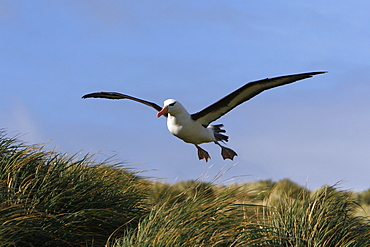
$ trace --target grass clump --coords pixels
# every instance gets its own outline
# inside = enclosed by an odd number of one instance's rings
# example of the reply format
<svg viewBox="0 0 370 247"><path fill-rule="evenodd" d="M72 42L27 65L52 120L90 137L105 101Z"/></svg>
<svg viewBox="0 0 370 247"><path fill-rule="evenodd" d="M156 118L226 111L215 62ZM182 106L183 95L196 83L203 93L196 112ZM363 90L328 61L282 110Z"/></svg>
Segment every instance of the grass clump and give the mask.
<svg viewBox="0 0 370 247"><path fill-rule="evenodd" d="M58 153L54 151L46 152L43 147L26 145L13 138L8 138L0 131L0 246L108 246L113 247L134 246L218 246L323 246L370 246L370 232L369 215L363 209L369 208L369 191L354 193L339 191L334 187L326 186L313 192L286 179L278 182L267 180L252 183L219 185L214 182L189 181L172 184L146 181L128 170L110 162L96 162L91 155L80 158Z"/></svg>
<svg viewBox="0 0 370 247"><path fill-rule="evenodd" d="M91 157L86 156L80 159L53 152L46 152L40 147L24 145L15 139L8 138L2 132L0 139L0 246L103 246L110 235L118 229L128 229L136 226L141 216L147 212L143 202L147 185L133 174L107 162L95 163Z"/></svg>
<svg viewBox="0 0 370 247"><path fill-rule="evenodd" d="M266 220L265 224L270 225L273 230L269 233L271 240L273 246L339 246L370 246L370 227L368 218L354 215L359 205L354 199L353 195L347 192L337 191L334 187L326 186L315 192L308 193L304 191L299 194L292 197L285 195L267 202L268 208L265 215Z"/></svg>
<svg viewBox="0 0 370 247"><path fill-rule="evenodd" d="M170 196L162 196L162 200L153 206L148 216L139 223L138 227L129 231L122 238L118 239L114 245L115 247L132 246L246 246L261 243L259 228L253 221L253 217L248 214L254 206L237 203L237 199L240 192L237 188L221 187L207 183L193 181L185 183L180 183L174 188L185 187L185 189L177 194L170 187L168 190Z"/></svg>

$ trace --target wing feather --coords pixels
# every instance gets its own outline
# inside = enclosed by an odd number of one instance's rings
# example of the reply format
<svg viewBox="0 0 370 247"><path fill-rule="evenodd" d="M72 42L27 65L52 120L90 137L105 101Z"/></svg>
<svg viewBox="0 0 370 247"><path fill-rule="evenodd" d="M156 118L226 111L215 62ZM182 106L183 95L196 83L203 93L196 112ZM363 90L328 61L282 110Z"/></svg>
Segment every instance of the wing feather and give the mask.
<svg viewBox="0 0 370 247"><path fill-rule="evenodd" d="M116 99L127 99L131 100L144 104L153 108L158 111L159 111L163 108L155 103L151 102L141 99L127 95L115 92L95 92L97 93L92 93L82 96L83 99L90 98L97 98Z"/></svg>
<svg viewBox="0 0 370 247"><path fill-rule="evenodd" d="M207 126L212 122L216 120L237 106L266 90L276 87L295 82L296 81L308 78L318 74L327 73L325 72L311 72L307 73L298 74L283 76L272 78L268 78L248 83L211 105L200 111L196 113L191 115L192 119L197 121L206 126Z"/></svg>

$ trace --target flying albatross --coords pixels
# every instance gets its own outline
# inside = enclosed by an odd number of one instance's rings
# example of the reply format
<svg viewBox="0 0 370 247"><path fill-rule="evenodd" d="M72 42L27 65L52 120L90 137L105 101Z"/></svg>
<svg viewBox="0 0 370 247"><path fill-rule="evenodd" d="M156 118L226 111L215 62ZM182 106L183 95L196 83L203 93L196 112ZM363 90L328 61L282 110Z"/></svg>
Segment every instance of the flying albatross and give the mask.
<svg viewBox="0 0 370 247"><path fill-rule="evenodd" d="M204 109L194 114L189 114L185 108L181 105L179 101L172 99L168 99L164 101L164 106L161 107L155 103L116 92L97 92L84 95L83 98L129 99L144 104L153 108L157 111L157 117L164 116L167 118L167 126L170 133L183 140L184 142L194 144L197 149L199 161L203 159L207 162L211 158L207 151L201 148L198 144L213 142L221 147L221 154L224 159L233 159L237 154L235 151L220 144L220 142L224 143L228 141L228 136L224 135L225 131L222 124L210 125L213 122L237 106L266 90L311 77L315 75L326 73L327 72L311 72L263 79L258 81L250 82Z"/></svg>

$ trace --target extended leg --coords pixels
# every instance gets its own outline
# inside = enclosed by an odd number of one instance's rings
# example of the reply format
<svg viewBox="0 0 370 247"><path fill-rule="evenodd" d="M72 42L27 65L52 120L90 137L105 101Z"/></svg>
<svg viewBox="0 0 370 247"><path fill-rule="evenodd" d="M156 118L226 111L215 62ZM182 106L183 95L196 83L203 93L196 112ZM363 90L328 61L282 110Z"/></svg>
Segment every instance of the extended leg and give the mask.
<svg viewBox="0 0 370 247"><path fill-rule="evenodd" d="M210 159L211 158L207 151L206 151L200 147L198 145L194 144L196 147L198 151L198 156L199 160L200 160L204 159L207 163L209 158Z"/></svg>
<svg viewBox="0 0 370 247"><path fill-rule="evenodd" d="M237 153L231 149L223 146L216 141L215 144L219 145L221 148L222 149L221 154L224 160L227 159L233 160L234 157L237 156Z"/></svg>

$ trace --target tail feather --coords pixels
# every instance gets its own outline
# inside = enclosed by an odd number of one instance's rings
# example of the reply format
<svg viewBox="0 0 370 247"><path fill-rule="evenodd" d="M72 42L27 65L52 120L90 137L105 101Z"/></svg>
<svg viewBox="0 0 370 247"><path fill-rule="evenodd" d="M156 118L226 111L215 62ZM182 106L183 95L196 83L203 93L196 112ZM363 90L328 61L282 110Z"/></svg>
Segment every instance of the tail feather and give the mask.
<svg viewBox="0 0 370 247"><path fill-rule="evenodd" d="M225 135L224 135L220 133L224 133L227 131L223 129L220 129L225 126L223 124L219 124L217 125L211 125L206 128L210 128L213 131L215 139L216 139L216 141L228 142L228 139L229 137Z"/></svg>

